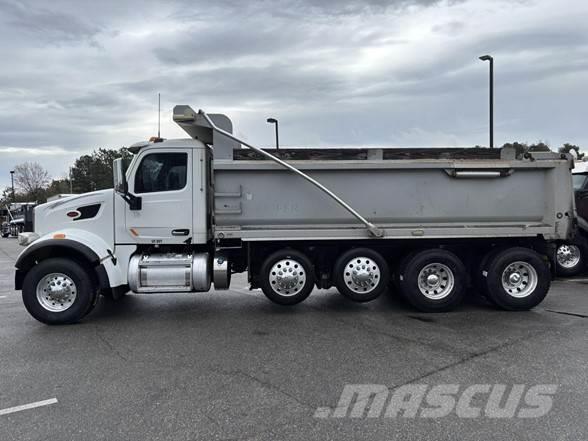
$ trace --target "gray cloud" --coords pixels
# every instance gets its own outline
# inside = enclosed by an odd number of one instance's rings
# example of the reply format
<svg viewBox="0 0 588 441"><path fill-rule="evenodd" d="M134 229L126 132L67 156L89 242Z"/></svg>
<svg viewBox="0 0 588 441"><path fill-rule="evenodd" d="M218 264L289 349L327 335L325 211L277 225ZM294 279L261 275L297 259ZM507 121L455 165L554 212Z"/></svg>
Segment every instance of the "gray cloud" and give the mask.
<svg viewBox="0 0 588 441"><path fill-rule="evenodd" d="M156 128L156 95L162 93L164 135L171 138L184 135L171 121L172 105L182 103L230 114L238 133L256 144L271 145L273 133L264 120L268 115L280 118L281 137L284 145L470 145L486 142L487 65L476 59L483 53L492 53L496 59L496 132L497 142L548 140L555 144L567 141L588 145L582 117L588 95L588 32L585 27L588 6L583 0L570 0L564 9L549 0L519 1L497 0L380 0L358 1L284 0L245 2L234 0L161 2L140 0L88 2L56 0L46 4L0 0L0 55L6 62L0 73L0 187L10 180L7 171L16 163L36 157L58 176L77 155L97 147L119 147L151 136Z"/></svg>
<svg viewBox="0 0 588 441"><path fill-rule="evenodd" d="M4 25L8 27L13 31L20 32L24 34L33 35L42 42L47 43L54 43L79 39L89 39L99 32L99 28L83 19L72 14L38 6L30 3L5 1L0 1L0 16Z"/></svg>

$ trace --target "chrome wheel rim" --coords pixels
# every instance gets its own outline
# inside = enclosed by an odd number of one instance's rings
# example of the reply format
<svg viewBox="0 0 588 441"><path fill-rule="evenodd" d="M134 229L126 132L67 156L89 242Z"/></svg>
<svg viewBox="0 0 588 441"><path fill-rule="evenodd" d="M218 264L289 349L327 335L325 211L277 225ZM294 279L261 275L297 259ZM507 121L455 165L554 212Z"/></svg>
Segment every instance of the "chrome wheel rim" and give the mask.
<svg viewBox="0 0 588 441"><path fill-rule="evenodd" d="M273 291L282 296L289 297L294 296L300 292L304 287L306 282L306 272L301 263L294 259L284 259L275 263L270 270L269 275L270 286L272 287Z"/></svg>
<svg viewBox="0 0 588 441"><path fill-rule="evenodd" d="M52 273L45 276L38 282L36 290L37 300L42 307L48 311L53 312L62 312L70 308L73 304L77 296L77 288L73 280L68 276L62 273Z"/></svg>
<svg viewBox="0 0 588 441"><path fill-rule="evenodd" d="M538 276L534 267L527 262L517 261L508 265L504 270L502 274L502 285L504 290L513 297L518 298L523 298L528 296L533 293L537 286L538 282Z"/></svg>
<svg viewBox="0 0 588 441"><path fill-rule="evenodd" d="M418 287L421 293L426 297L433 300L439 300L448 296L452 291L455 285L455 278L451 269L446 265L439 263L431 263L422 268L418 276Z"/></svg>
<svg viewBox="0 0 588 441"><path fill-rule="evenodd" d="M581 252L579 247L575 245L569 244L563 244L558 247L557 252L557 261L560 266L564 268L569 269L576 267L580 262L581 256Z"/></svg>
<svg viewBox="0 0 588 441"><path fill-rule="evenodd" d="M348 261L345 266L343 277L346 286L353 292L357 294L367 294L373 291L378 286L381 276L381 271L379 266L373 259L362 256L357 256Z"/></svg>

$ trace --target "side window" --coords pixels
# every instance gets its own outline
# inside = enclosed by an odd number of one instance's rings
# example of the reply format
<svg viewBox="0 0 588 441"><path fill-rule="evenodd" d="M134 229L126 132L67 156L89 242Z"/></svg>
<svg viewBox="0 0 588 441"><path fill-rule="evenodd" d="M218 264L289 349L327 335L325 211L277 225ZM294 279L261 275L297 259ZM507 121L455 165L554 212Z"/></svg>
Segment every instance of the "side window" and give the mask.
<svg viewBox="0 0 588 441"><path fill-rule="evenodd" d="M581 174L573 174L572 177L574 190L578 191L579 190L586 190L586 185L588 182L587 175Z"/></svg>
<svg viewBox="0 0 588 441"><path fill-rule="evenodd" d="M146 155L141 161L136 173L134 187L135 193L144 193L168 191L179 190L185 187L187 175L187 153L155 153Z"/></svg>

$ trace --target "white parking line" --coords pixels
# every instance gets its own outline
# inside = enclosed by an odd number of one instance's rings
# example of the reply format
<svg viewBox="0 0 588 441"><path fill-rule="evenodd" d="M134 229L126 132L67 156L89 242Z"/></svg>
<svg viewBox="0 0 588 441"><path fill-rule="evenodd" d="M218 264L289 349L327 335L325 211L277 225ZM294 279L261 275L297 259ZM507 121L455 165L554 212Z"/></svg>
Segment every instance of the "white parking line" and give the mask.
<svg viewBox="0 0 588 441"><path fill-rule="evenodd" d="M21 411L58 403L58 401L55 397L47 400L35 402L19 406L4 409L0 410L0 416L9 414Z"/></svg>
<svg viewBox="0 0 588 441"><path fill-rule="evenodd" d="M7 296L0 296L0 300L1 299L7 298Z"/></svg>

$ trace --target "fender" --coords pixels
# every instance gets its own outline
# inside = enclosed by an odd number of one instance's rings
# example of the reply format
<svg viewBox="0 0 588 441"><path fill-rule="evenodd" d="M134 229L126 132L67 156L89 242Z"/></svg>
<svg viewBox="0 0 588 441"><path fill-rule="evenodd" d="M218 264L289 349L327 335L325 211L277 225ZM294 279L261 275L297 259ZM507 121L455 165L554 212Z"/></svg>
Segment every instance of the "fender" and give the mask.
<svg viewBox="0 0 588 441"><path fill-rule="evenodd" d="M109 244L97 235L83 230L65 229L58 233L60 238L56 238L57 234L51 233L43 236L24 249L18 257L15 265L17 269L15 277L15 286L17 290L22 289L22 282L27 272L36 264L38 260L53 256L60 255L66 256L70 254L79 256L89 263L94 270L101 289L111 289L126 284L126 274L118 263Z"/></svg>

